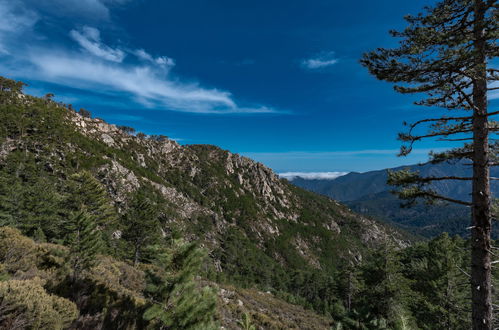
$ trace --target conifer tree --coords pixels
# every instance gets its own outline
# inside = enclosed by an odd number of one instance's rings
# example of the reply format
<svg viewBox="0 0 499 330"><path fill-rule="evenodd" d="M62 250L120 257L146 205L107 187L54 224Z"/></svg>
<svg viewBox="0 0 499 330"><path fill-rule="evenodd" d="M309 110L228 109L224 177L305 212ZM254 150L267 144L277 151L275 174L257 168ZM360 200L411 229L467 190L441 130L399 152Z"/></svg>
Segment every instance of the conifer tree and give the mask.
<svg viewBox="0 0 499 330"><path fill-rule="evenodd" d="M131 243L132 247L132 258L136 266L141 261L148 246L152 245L160 239L160 229L158 217L158 209L148 195L147 189L143 188L134 193L126 214L124 215L123 222L124 229L123 234L124 239Z"/></svg>
<svg viewBox="0 0 499 330"><path fill-rule="evenodd" d="M149 272L147 281L146 296L151 303L144 313L144 319L153 322L156 329L184 329L189 330L198 329L208 330L217 328L213 320L216 306L216 296L212 289L207 287L201 288L196 277L206 256L205 252L193 243L184 243L180 240L176 240L169 251L157 254L157 261L166 271L162 274Z"/></svg>
<svg viewBox="0 0 499 330"><path fill-rule="evenodd" d="M337 286L339 293L347 312L349 312L352 310L352 306L357 295L360 292L361 288L359 279L360 275L360 271L358 266L351 260L342 260L338 268L339 272L337 278Z"/></svg>
<svg viewBox="0 0 499 330"><path fill-rule="evenodd" d="M402 32L392 31L392 35L402 39L397 49L381 49L365 54L361 62L379 79L397 83L395 90L403 94L422 93L427 96L415 104L435 108L452 110L452 115L443 114L417 121L409 125L409 131L398 136L406 143L401 150L401 155L410 154L414 143L430 137L445 141L462 141L464 145L446 152L431 154L431 161L435 163L452 160L470 160L473 169L471 177L425 177L407 171L391 173L389 183L402 186L399 196L412 201L420 197L429 201L437 199L469 206L472 211L472 255L471 268L472 316L474 329L492 329L491 274L491 217L490 166L498 165L497 152L499 148L498 142L489 142L489 135L497 133L499 126L493 119L499 112L488 110L488 92L499 88L491 84L499 79L499 71L490 64L499 54L497 39L499 34L496 0L443 0L416 16L407 16L408 27ZM432 182L446 180L470 181L472 185L471 202L440 195L428 186ZM418 132L418 128L427 126L427 132Z"/></svg>
<svg viewBox="0 0 499 330"><path fill-rule="evenodd" d="M8 164L0 170L0 225L7 225L21 229L24 233L30 236L47 237L52 238L56 236L59 230L60 220L59 209L60 195L58 194L48 178L44 176L43 172L36 168L33 158L19 155L12 155Z"/></svg>
<svg viewBox="0 0 499 330"><path fill-rule="evenodd" d="M92 217L94 222L98 225L101 230L108 231L113 229L117 223L117 216L111 200L102 184L88 171L82 171L70 176L68 182L66 191L67 197L64 203L64 207L70 212L85 211L88 217Z"/></svg>
<svg viewBox="0 0 499 330"><path fill-rule="evenodd" d="M71 215L64 225L65 237L64 242L70 249L70 258L69 262L72 273L72 278L73 282L77 282L81 277L83 271L88 270L96 264L96 257L102 250L103 244L101 232L98 229L93 217L81 211Z"/></svg>
<svg viewBox="0 0 499 330"><path fill-rule="evenodd" d="M420 328L427 329L435 328L453 330L470 328L470 323L468 303L470 294L468 289L469 279L463 270L468 259L464 247L464 242L460 237L451 238L445 233L427 243L421 244L417 247L411 249L408 254L408 266L407 276L411 281L411 286L416 293L412 309ZM418 249L422 253L412 252Z"/></svg>
<svg viewBox="0 0 499 330"><path fill-rule="evenodd" d="M400 329L406 327L411 315L409 314L408 304L411 294L407 279L402 275L400 258L394 247L387 243L374 251L372 255L362 267L362 273L361 277L363 281L364 287L358 296L362 297L356 302L356 308L364 322L372 325L368 328L373 328L377 329L381 328Z"/></svg>
<svg viewBox="0 0 499 330"><path fill-rule="evenodd" d="M17 81L13 80L3 77L0 76L0 96L4 96L2 95L7 94L16 93L22 93L23 86L27 86L28 85L20 81ZM7 98L1 97L0 97L2 101Z"/></svg>

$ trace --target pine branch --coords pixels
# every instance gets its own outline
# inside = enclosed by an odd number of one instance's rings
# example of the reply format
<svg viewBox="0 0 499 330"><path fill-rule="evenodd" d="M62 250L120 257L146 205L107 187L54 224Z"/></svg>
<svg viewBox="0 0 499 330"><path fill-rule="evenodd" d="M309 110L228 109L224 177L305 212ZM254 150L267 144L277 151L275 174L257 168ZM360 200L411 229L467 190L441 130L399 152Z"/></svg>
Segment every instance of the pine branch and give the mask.
<svg viewBox="0 0 499 330"><path fill-rule="evenodd" d="M450 82L454 87L460 95L467 103L470 108L476 110L477 108L472 99L471 98L470 94L469 94L464 91L451 80Z"/></svg>
<svg viewBox="0 0 499 330"><path fill-rule="evenodd" d="M408 134L402 133L399 134L399 139L406 142L411 141L418 141L427 138L435 137L440 136L446 136L464 133L470 133L473 131L470 129L462 129L464 130L448 131L444 131L432 133L424 135L413 136Z"/></svg>
<svg viewBox="0 0 499 330"><path fill-rule="evenodd" d="M438 141L447 141L454 142L467 141L471 141L474 139L470 137L471 138L451 139L443 138L439 138Z"/></svg>
<svg viewBox="0 0 499 330"><path fill-rule="evenodd" d="M459 200L451 198L441 195L437 194L433 192L424 192L424 196L430 197L430 198L442 200L453 203L461 205L470 206L472 206L472 203Z"/></svg>
<svg viewBox="0 0 499 330"><path fill-rule="evenodd" d="M469 181L474 179L471 177L464 177L450 176L446 176L444 177L420 177L418 180L419 182L424 183L435 181L452 180L459 180L464 181L468 180Z"/></svg>
<svg viewBox="0 0 499 330"><path fill-rule="evenodd" d="M450 121L467 120L471 120L473 116L466 116L462 117L450 117L432 118L420 120L409 125L409 134L411 133L413 129L417 127L418 125L429 122L437 122L446 121L444 122ZM406 121L405 123L404 121L404 125L407 125ZM496 112L496 114L499 113L499 112Z"/></svg>

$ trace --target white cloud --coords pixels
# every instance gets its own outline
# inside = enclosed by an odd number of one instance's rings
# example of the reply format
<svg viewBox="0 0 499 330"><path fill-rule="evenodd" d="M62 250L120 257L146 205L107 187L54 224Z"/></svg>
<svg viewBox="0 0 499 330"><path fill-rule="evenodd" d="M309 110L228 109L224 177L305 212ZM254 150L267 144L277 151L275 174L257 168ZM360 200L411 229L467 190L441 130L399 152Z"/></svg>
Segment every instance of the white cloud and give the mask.
<svg viewBox="0 0 499 330"><path fill-rule="evenodd" d="M199 107L206 103L215 104L222 106L235 107L235 103L231 100L229 92L204 89L195 84L177 84L166 79L162 80L152 68L147 66L126 66L114 65L81 56L61 53L39 52L31 54L30 61L38 66L42 77L46 77L46 80L56 83L68 83L78 88L101 87L110 92L115 91L129 92L136 96L152 102L162 100L171 106L178 108L185 106L184 102L197 103Z"/></svg>
<svg viewBox="0 0 499 330"><path fill-rule="evenodd" d="M303 60L301 64L304 68L312 70L322 69L333 65L337 63L338 61L339 60L335 57L335 53L333 52L323 52L311 58Z"/></svg>
<svg viewBox="0 0 499 330"><path fill-rule="evenodd" d="M175 61L174 60L170 58L165 56L161 56L154 59L154 62L160 65L165 66L173 66L175 65Z"/></svg>
<svg viewBox="0 0 499 330"><path fill-rule="evenodd" d="M277 174L283 178L285 178L289 180L293 180L297 178L301 178L310 180L317 179L329 180L333 180L341 176L348 174L350 172L286 172L282 173Z"/></svg>
<svg viewBox="0 0 499 330"><path fill-rule="evenodd" d="M39 15L35 12L21 5L21 4L5 0L0 0L0 53L7 54L12 53L8 50L10 41L16 41L16 37L27 30L31 30L34 25L36 24L39 19Z"/></svg>
<svg viewBox="0 0 499 330"><path fill-rule="evenodd" d="M262 106L258 107L239 107L233 99L229 92L216 89L206 89L195 83L184 83L171 77L161 69L147 65L133 65L129 64L103 61L98 58L90 58L81 54L72 54L61 51L55 51L43 49L38 49L31 52L28 58L29 62L35 66L35 71L27 67L25 74L31 78L38 79L53 83L67 85L72 87L104 93L115 94L125 93L132 97L138 102L147 107L154 108L165 108L178 111L198 113L267 113L276 112L274 109Z"/></svg>
<svg viewBox="0 0 499 330"><path fill-rule="evenodd" d="M39 17L36 13L30 10L16 6L9 1L0 0L0 31L11 32L21 32L18 30L23 30L31 27L38 21Z"/></svg>
<svg viewBox="0 0 499 330"><path fill-rule="evenodd" d="M58 46L47 42L51 36L42 35L34 29L34 25L43 14L26 9L24 4L33 0L27 0L23 3L0 0L0 40L1 74L26 80L35 80L52 83L92 92L92 101L104 104L123 102L126 106L199 113L225 114L230 113L250 113L255 114L280 112L270 107L261 105L249 106L238 104L229 91L205 87L196 82L188 81L172 74L171 70L175 65L175 60L166 56L153 56L144 49L127 49L106 45L102 40L100 30L89 26L70 30L69 34L82 49L78 51L72 51L62 44ZM98 2L107 5L122 5L127 0L83 0ZM52 4L60 0L46 0ZM66 0L71 4L74 0Z"/></svg>
<svg viewBox="0 0 499 330"><path fill-rule="evenodd" d="M90 53L94 55L110 61L117 62L122 62L125 56L124 52L119 49L114 49L102 43L100 37L100 31L94 27L84 26L80 31L72 30L70 32L70 36L84 49Z"/></svg>
<svg viewBox="0 0 499 330"><path fill-rule="evenodd" d="M164 56L154 57L148 53L143 49L139 49L132 51L132 53L142 60L155 64L165 67L171 67L175 66L175 61L171 58Z"/></svg>

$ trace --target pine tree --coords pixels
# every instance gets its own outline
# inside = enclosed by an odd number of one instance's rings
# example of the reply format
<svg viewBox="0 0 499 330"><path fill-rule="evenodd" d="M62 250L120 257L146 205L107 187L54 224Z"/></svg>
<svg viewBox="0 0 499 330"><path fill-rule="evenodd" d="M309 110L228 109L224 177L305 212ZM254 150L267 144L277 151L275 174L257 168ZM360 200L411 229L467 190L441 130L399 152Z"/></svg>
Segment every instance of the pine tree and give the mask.
<svg viewBox="0 0 499 330"><path fill-rule="evenodd" d="M0 225L3 226L19 227L19 223L21 220L19 216L21 207L20 198L22 194L22 186L19 181L9 175L9 174L2 171L0 174Z"/></svg>
<svg viewBox="0 0 499 330"><path fill-rule="evenodd" d="M126 241L130 242L132 246L132 258L136 266L141 261L148 246L155 244L160 238L160 227L158 217L158 210L156 206L148 195L148 191L144 188L140 188L133 196L127 211L123 219L123 227L124 225L123 237Z"/></svg>
<svg viewBox="0 0 499 330"><path fill-rule="evenodd" d="M59 204L61 197L57 192L49 178L41 171L36 167L33 157L22 154L12 155L5 167L0 170L0 225L6 225L18 228L28 235L33 236L53 238L57 236L61 219L59 212Z"/></svg>
<svg viewBox="0 0 499 330"><path fill-rule="evenodd" d="M366 324L372 324L368 328L378 329L382 328L399 329L403 328L410 319L410 315L408 307L408 302L412 293L409 287L409 283L402 273L400 259L399 255L390 244L386 243L385 245L377 249L362 267L362 273L361 277L363 281L364 287L359 295L360 299L356 302L356 308Z"/></svg>
<svg viewBox="0 0 499 330"><path fill-rule="evenodd" d="M157 329L198 329L208 330L217 328L213 320L216 306L216 294L208 287L200 288L200 283L196 280L196 276L200 271L201 266L206 256L205 252L193 243L184 243L180 240L176 240L169 251L157 254L157 260L166 271L162 274L148 272L148 285L146 291L150 304L144 314L144 319L152 322Z"/></svg>
<svg viewBox="0 0 499 330"><path fill-rule="evenodd" d="M94 222L98 225L101 230L109 232L117 226L117 215L110 198L102 184L88 171L82 171L70 176L67 184L66 193L66 198L64 202L64 208L71 212L85 211L88 217L92 217Z"/></svg>
<svg viewBox="0 0 499 330"><path fill-rule="evenodd" d="M70 248L69 259L70 257L69 263L72 273L72 279L73 283L77 282L82 276L82 272L91 269L96 263L96 256L102 251L103 245L102 237L101 233L98 229L93 217L81 211L71 215L64 225L64 243Z"/></svg>
<svg viewBox="0 0 499 330"><path fill-rule="evenodd" d="M361 289L361 285L359 280L360 274L360 270L357 264L356 264L351 260L342 260L338 268L339 270L336 281L338 291L347 312L350 312L357 296Z"/></svg>
<svg viewBox="0 0 499 330"><path fill-rule="evenodd" d="M392 36L401 38L400 47L395 49L381 49L365 54L361 62L379 79L400 84L395 86L396 91L407 94L422 93L427 96L415 105L452 110L453 116L444 115L423 119L409 125L409 132L400 134L399 139L409 144L401 148L401 155L410 154L414 143L431 137L446 141L464 141L464 146L446 152L431 154L431 161L435 163L451 160L471 159L473 174L469 177L422 177L417 173L403 172L391 173L390 183L401 185L400 197L413 201L417 198L443 200L469 206L472 210L472 259L471 263L472 315L474 329L491 329L492 325L490 232L491 232L490 166L498 165L497 153L499 142L489 143L489 136L499 129L498 123L492 119L499 111L488 112L488 92L499 88L489 85L499 79L499 70L492 67L491 61L499 55L497 40L499 35L496 0L443 0L416 16L406 16L409 26L402 32L393 31ZM472 181L472 202L459 200L440 195L428 186L431 182L445 180ZM417 129L422 125L429 125L427 133L418 133Z"/></svg>
<svg viewBox="0 0 499 330"><path fill-rule="evenodd" d="M406 252L407 276L411 281L411 287L416 293L411 309L417 320L419 328L426 329L431 329L436 327L440 329L470 329L470 321L468 303L470 298L468 289L469 279L463 269L468 261L463 240L459 237L451 238L445 233L427 243L422 243L415 247L409 248Z"/></svg>

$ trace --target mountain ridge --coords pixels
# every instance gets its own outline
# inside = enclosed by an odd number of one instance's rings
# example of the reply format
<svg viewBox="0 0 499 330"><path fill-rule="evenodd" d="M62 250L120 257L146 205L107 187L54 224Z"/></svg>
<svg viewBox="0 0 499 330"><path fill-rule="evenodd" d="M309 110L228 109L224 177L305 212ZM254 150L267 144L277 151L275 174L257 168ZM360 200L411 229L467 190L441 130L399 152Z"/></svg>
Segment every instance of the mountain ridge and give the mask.
<svg viewBox="0 0 499 330"><path fill-rule="evenodd" d="M23 205L31 203L30 196L36 191L47 198L47 202L58 203L60 196L66 194L68 178L82 171L90 173L104 188L118 215L126 214L133 194L144 188L159 210L159 231L163 237L181 237L189 241L197 241L208 250L210 257L206 273L209 278L221 282L268 291L322 312L331 308L336 298L332 293L332 276L341 262L359 260L369 254L369 249L390 242L400 247L408 245L412 238L403 232L377 221L358 215L345 206L328 198L297 188L262 164L211 145L181 145L165 136L147 136L128 127L119 127L91 117L86 109L76 112L70 107L53 101L50 95L41 99L3 88L0 95L0 181L0 215L1 225L17 227L26 235L57 243L60 224L64 221L63 215L44 209L44 213L32 207L25 210ZM304 294L302 286L296 284L303 276L317 278L313 289L331 293L327 296ZM108 241L123 240L121 233L123 224L118 224Z"/></svg>
<svg viewBox="0 0 499 330"><path fill-rule="evenodd" d="M470 176L471 168L467 165L462 162L456 164L450 163L433 164L427 163L366 172L362 173L352 172L332 180L314 180L299 178L289 181L301 187L343 202L355 211L398 226L415 234L430 237L436 236L445 231L467 237L470 218L468 207L443 203L435 206L419 204L410 208L401 208L402 201L390 192L396 188L387 184L388 172L406 169L420 172L421 176L458 176L463 177ZM469 200L471 188L470 183L442 181L433 183L431 187L438 193L456 199ZM492 193L497 196L499 192L499 185L498 181L491 181ZM499 169L495 168L491 170L491 176L499 176ZM499 235L496 229L494 235Z"/></svg>

